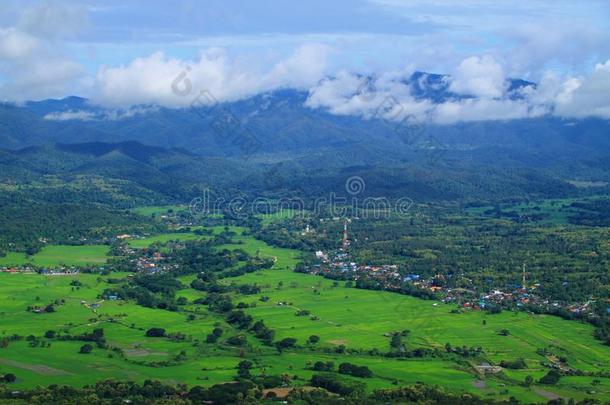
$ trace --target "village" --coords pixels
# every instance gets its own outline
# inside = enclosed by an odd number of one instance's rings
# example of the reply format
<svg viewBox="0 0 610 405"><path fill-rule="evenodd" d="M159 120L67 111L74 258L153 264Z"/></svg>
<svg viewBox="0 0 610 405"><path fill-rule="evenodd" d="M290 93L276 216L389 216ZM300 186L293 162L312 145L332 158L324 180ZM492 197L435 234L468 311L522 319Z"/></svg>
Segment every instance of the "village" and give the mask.
<svg viewBox="0 0 610 405"><path fill-rule="evenodd" d="M576 317L591 318L595 316L592 300L581 303L562 303L545 298L537 293L540 283L527 283L525 263L523 267L521 284L508 285L503 289L491 289L487 291L481 291L474 288L451 288L451 275L438 274L426 277L409 271L398 264L385 264L357 263L351 260L350 248L351 244L348 233L349 220L344 220L342 243L339 249L325 252L320 250L315 252L316 262L305 269L307 273L333 279L350 281L363 288L370 288L403 293L456 305L462 310L484 310L492 312L503 309L526 309L539 308L545 312L564 311ZM147 249L138 249L131 246L127 240L144 238L138 235L119 234L112 238L114 256L122 260L107 266L36 266L28 263L17 266L0 266L0 272L16 274L21 273L36 273L47 276L64 276L75 275L81 272L104 272L110 267L119 267L125 271L151 275L170 272L178 267L163 252L151 247ZM179 247L180 242L170 242L169 248ZM304 233L313 232L308 225Z"/></svg>
<svg viewBox="0 0 610 405"><path fill-rule="evenodd" d="M371 286L377 289L398 292L411 291L410 295L437 299L446 304L453 304L458 306L463 310L486 310L492 312L503 309L526 309L539 308L547 312L565 311L575 317L591 318L596 317L593 306L595 301L589 300L583 303L563 303L546 299L537 293L540 283L527 283L526 264L522 268L522 279L520 284L507 285L504 291L496 289L481 292L474 289L447 287L448 280L452 277L438 274L427 278L419 274L410 273L397 264L364 264L351 261L349 251L351 243L348 236L348 220L344 224L341 247L337 250L328 252L320 251L315 252L316 263L306 269L308 273L323 276L327 278L351 281L362 286Z"/></svg>

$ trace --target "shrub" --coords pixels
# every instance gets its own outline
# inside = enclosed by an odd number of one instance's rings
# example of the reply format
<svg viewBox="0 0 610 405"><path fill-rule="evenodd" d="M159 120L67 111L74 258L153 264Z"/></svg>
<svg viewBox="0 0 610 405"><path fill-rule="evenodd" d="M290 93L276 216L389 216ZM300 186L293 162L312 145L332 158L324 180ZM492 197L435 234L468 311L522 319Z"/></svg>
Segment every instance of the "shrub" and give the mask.
<svg viewBox="0 0 610 405"><path fill-rule="evenodd" d="M277 348L280 350L287 348L294 347L296 343L296 339L292 338L285 338L280 341L276 343Z"/></svg>
<svg viewBox="0 0 610 405"><path fill-rule="evenodd" d="M11 373L7 373L2 377L2 381L6 382L7 383L12 383L16 381L16 377L15 375Z"/></svg>
<svg viewBox="0 0 610 405"><path fill-rule="evenodd" d="M339 373L344 374L365 378L370 378L373 374L371 370L366 366L359 366L349 363L343 363L339 365Z"/></svg>
<svg viewBox="0 0 610 405"><path fill-rule="evenodd" d="M542 384L550 385L554 385L560 380L561 374L556 370L551 370L538 381Z"/></svg>
<svg viewBox="0 0 610 405"><path fill-rule="evenodd" d="M326 362L318 361L314 363L313 370L318 371L332 371L334 367L334 363L331 361Z"/></svg>
<svg viewBox="0 0 610 405"><path fill-rule="evenodd" d="M92 352L93 348L94 347L90 344L86 344L82 346L81 347L79 351L80 354L88 354Z"/></svg>
<svg viewBox="0 0 610 405"><path fill-rule="evenodd" d="M344 396L360 393L364 392L364 384L360 383L344 381L339 380L338 378L332 375L320 374L316 375L313 375L310 382L312 386L316 387L323 388L331 392Z"/></svg>
<svg viewBox="0 0 610 405"><path fill-rule="evenodd" d="M313 344L317 344L320 340L319 336L313 335L311 335L308 340L309 343Z"/></svg>
<svg viewBox="0 0 610 405"><path fill-rule="evenodd" d="M502 360L499 365L504 368L515 369L523 369L527 368L527 366L523 358L520 358L513 361Z"/></svg>
<svg viewBox="0 0 610 405"><path fill-rule="evenodd" d="M146 336L149 337L163 337L167 334L166 333L165 329L161 328L151 328L146 332Z"/></svg>
<svg viewBox="0 0 610 405"><path fill-rule="evenodd" d="M243 346L246 342L247 340L245 335L235 335L237 336L233 336L227 339L227 343L230 345L235 346Z"/></svg>

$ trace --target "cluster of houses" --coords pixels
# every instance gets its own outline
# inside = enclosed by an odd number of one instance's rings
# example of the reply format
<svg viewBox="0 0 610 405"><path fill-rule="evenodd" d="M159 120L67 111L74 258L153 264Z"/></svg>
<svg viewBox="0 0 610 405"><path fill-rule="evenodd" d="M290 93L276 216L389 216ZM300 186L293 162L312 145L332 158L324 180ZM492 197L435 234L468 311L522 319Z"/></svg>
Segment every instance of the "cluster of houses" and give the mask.
<svg viewBox="0 0 610 405"><path fill-rule="evenodd" d="M116 248L120 256L129 258L129 261L132 266L132 271L147 274L156 274L169 270L169 265L163 262L166 259L161 252L156 251L151 253L147 252L143 253L140 249L136 249L132 247L127 243L122 243ZM135 238L131 235L118 235L117 239L121 241Z"/></svg>
<svg viewBox="0 0 610 405"><path fill-rule="evenodd" d="M78 267L72 266L60 266L51 268L45 267L38 267L30 265L21 265L19 266L4 266L0 267L0 273L6 273L15 274L30 273L35 274L35 273L48 276L59 276L74 275L79 273L83 269ZM105 270L102 267L97 269Z"/></svg>
<svg viewBox="0 0 610 405"><path fill-rule="evenodd" d="M364 265L349 261L349 255L345 251L342 250L329 254L319 251L315 253L316 257L320 262L312 267L309 272L313 274L328 276L335 274L344 275L344 278L348 278L352 280L357 280L363 277L369 278L373 278L389 287L398 284L402 281L402 277L399 271L399 266L394 264L388 265Z"/></svg>
<svg viewBox="0 0 610 405"><path fill-rule="evenodd" d="M314 253L318 262L307 269L310 274L320 275L330 278L338 278L356 281L363 279L378 282L385 290L396 291L406 284L438 294L443 302L449 304L455 304L466 310L485 310L494 307L521 307L532 306L550 309L561 308L575 315L593 315L593 301L581 303L564 304L544 298L537 293L538 283L527 285L524 278L523 285L515 285L507 286L507 292L495 289L484 293L464 288L451 288L445 287L446 283L445 276L439 275L425 278L418 274L404 274L396 264L384 265L358 264L349 260L349 255L345 249L341 249L335 252L328 253L321 251ZM610 316L610 306L608 311Z"/></svg>
<svg viewBox="0 0 610 405"><path fill-rule="evenodd" d="M134 270L137 272L147 274L154 274L167 272L177 267L177 265L167 263L166 258L159 252L155 252L151 255L146 255L135 257L129 261L134 265Z"/></svg>
<svg viewBox="0 0 610 405"><path fill-rule="evenodd" d="M510 286L507 291L495 290L480 294L472 290L460 289L442 289L444 302L459 304L462 308L476 310L487 309L490 307L523 307L530 306L551 309L563 309L575 315L593 315L593 300L582 303L562 304L562 303L544 298L535 292L540 285L537 283L532 285L522 286Z"/></svg>

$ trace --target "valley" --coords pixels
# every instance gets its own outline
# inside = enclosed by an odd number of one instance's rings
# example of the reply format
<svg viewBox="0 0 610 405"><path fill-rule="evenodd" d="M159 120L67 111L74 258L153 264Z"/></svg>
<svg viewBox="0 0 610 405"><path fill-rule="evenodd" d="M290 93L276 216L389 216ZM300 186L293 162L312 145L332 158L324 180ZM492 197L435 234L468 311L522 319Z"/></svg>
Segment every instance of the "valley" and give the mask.
<svg viewBox="0 0 610 405"><path fill-rule="evenodd" d="M244 234L245 227L232 227L234 234L228 244L220 244L215 250L240 249L253 256L273 258L273 266L269 269L219 280L220 285L251 285L259 287L254 294L230 293L232 301L245 303L244 313L275 331L274 341L295 338L295 346L280 350L257 339L252 332L229 323L224 316L201 304L207 293L189 287L196 275L177 276L181 285L174 294L180 305L172 311L144 307L128 299L104 298L104 291L115 287L118 280L129 280L134 273L78 274L50 276L41 274L0 273L1 294L5 299L0 307L3 348L0 352L0 368L18 376L15 386L24 388L53 383L83 386L93 379L126 378L139 382L152 378L171 385L176 374L185 384L208 386L232 381L239 361L247 360L253 363L252 374L290 374L291 386L309 385L315 362L352 363L366 366L373 372L370 378L341 376L349 381L364 384L367 392L420 382L435 385L440 381L447 390L499 400L513 397L523 401L539 401L550 395L586 398L594 391L597 398L610 398L610 385L604 376L610 365L610 348L593 339L593 326L552 316L505 311L495 315L481 310L455 311L455 305L388 292L363 290L338 282L292 271L304 254L297 250L274 247ZM557 357L563 358L562 364L580 374L563 377L555 386L523 385L527 375L536 381L544 376ZM85 355L80 353L81 339L65 340L59 336L75 336L103 328L104 344ZM485 364L495 364L522 358L526 366L520 369L501 368L500 372L489 373L478 369ZM161 247L180 238L170 233L137 241L139 249L154 243ZM25 307L37 303L60 302L52 313L25 313ZM401 345L409 356L392 355L391 336L405 330ZM146 331L161 326L166 332L165 338L145 337ZM222 336L214 343L206 342L206 336L215 328L222 328ZM84 263L90 253L82 248L72 264ZM243 335L246 341L236 347L225 339ZM448 352L447 345L472 353ZM221 228L209 228L214 235L224 232ZM55 332L54 337L44 337L48 330ZM315 343L309 342L313 334L320 339ZM306 309L307 316L297 316Z"/></svg>

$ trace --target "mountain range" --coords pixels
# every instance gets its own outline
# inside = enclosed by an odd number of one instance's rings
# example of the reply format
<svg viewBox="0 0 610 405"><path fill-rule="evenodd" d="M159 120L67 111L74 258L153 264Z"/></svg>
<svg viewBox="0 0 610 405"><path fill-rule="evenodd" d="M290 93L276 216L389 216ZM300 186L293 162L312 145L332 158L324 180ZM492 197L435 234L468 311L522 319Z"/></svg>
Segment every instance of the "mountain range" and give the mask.
<svg viewBox="0 0 610 405"><path fill-rule="evenodd" d="M305 106L309 92L292 89L283 89L233 102L189 108L174 109L157 106L141 106L111 110L98 107L79 97L0 105L0 141L4 149L0 154L1 180L30 179L51 175L74 176L98 176L130 182L165 198L185 198L192 190L206 187L259 194L267 192L314 195L339 189L347 177L356 175L365 179L369 195L409 196L424 200L468 200L557 196L588 192L607 192L610 179L610 122L594 118L571 120L550 116L527 119L465 122L443 125L419 122L402 127L386 120L334 114ZM414 96L437 102L463 97L450 92L442 75L416 73L411 77L410 84ZM510 80L508 93L518 97L517 89L535 84L520 80ZM591 190L581 188L587 182L602 186Z"/></svg>

